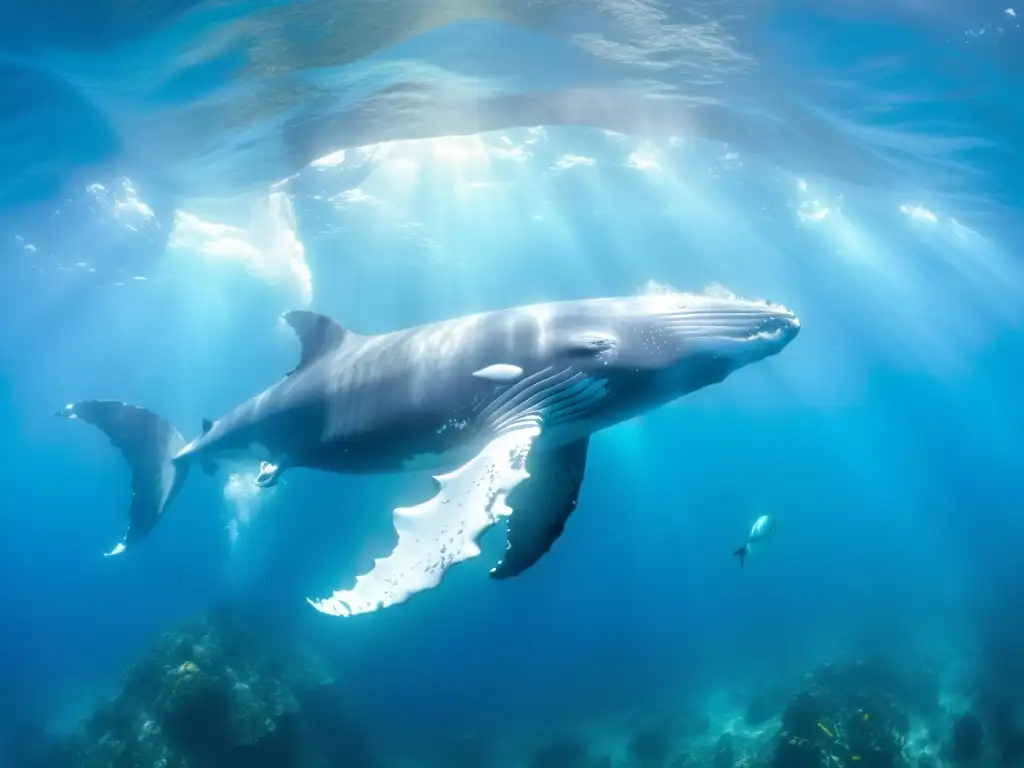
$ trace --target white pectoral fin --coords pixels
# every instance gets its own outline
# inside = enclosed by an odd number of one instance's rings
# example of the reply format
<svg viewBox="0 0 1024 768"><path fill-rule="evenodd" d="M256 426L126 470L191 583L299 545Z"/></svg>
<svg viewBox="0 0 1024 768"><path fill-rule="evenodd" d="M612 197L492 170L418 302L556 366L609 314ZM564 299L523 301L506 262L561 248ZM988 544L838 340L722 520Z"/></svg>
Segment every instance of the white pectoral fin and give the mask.
<svg viewBox="0 0 1024 768"><path fill-rule="evenodd" d="M513 511L505 504L509 493L528 477L526 459L540 430L539 422L530 420L497 436L472 460L449 474L436 477L441 489L432 499L415 507L394 509L394 523L398 536L397 544L388 557L377 559L369 572L358 576L353 589L335 591L330 598L309 601L318 611L339 616L349 616L372 612L405 601L414 594L438 586L447 570L455 564L480 555L479 539L488 528Z"/></svg>

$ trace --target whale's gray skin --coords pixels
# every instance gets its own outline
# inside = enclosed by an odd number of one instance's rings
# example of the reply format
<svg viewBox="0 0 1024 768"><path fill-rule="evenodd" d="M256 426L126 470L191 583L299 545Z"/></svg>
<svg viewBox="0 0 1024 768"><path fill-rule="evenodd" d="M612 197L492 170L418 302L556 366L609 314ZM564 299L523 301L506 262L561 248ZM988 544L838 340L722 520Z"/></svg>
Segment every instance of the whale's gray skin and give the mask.
<svg viewBox="0 0 1024 768"><path fill-rule="evenodd" d="M115 401L84 401L66 406L58 415L85 420L103 430L131 463L133 492L127 533L112 555L136 544L154 527L196 463L210 473L220 458L244 456L265 460L257 484L272 485L289 467L308 467L336 473L383 473L420 469L453 473L442 477L437 498L411 510L395 510L400 542L390 560L378 561L374 598L357 610L349 602L319 609L346 615L400 602L413 592L434 586L449 565L479 553L475 543L484 529L509 513L508 548L491 576L506 579L532 566L551 548L575 507L584 475L589 435L727 378L735 370L778 353L798 335L799 319L785 307L765 302L675 293L657 293L632 297L577 300L494 311L373 336L354 334L325 316L306 311L291 311L282 317L297 333L301 346L300 362L285 378L213 422L205 421L203 433L188 444L173 425L148 410ZM417 549L429 538L447 537L430 557ZM395 591L394 583L411 580L417 584Z"/></svg>

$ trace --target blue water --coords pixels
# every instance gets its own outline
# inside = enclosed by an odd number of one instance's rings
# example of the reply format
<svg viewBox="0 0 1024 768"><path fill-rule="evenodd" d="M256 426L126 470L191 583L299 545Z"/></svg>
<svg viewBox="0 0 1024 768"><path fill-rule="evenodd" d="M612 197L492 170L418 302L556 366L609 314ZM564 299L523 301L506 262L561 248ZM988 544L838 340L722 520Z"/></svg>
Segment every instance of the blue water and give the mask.
<svg viewBox="0 0 1024 768"><path fill-rule="evenodd" d="M1022 629L1019 558L1024 494L1024 266L1020 251L1024 202L1024 30L1006 3L678 2L591 0L442 5L345 1L125 4L105 0L7 2L0 11L0 339L3 500L0 504L1 734L44 721L67 726L118 686L122 672L162 632L226 599L263 628L312 641L337 671L361 728L379 740L383 760L435 754L450 739L477 732L518 743L555 730L613 743L636 722L697 708L711 695L740 699L763 681L787 681L843 653L881 652L898 664L931 660L954 698L971 699L962 682L990 635ZM801 316L802 335L782 354L593 439L579 508L549 555L519 578L495 584L485 576L502 547L495 533L480 557L453 570L439 588L377 614L348 620L317 614L303 598L327 594L392 546L391 509L429 496L426 476L345 477L296 470L271 493L254 494L245 479L195 477L145 545L116 559L100 557L122 536L128 468L98 432L51 417L68 401L117 398L159 411L187 435L294 368L298 344L277 319L288 308L311 307L360 332L377 333L469 313L543 301L639 293L649 281L687 291L720 290L783 302ZM776 517L780 533L740 571L730 554L761 512Z"/></svg>

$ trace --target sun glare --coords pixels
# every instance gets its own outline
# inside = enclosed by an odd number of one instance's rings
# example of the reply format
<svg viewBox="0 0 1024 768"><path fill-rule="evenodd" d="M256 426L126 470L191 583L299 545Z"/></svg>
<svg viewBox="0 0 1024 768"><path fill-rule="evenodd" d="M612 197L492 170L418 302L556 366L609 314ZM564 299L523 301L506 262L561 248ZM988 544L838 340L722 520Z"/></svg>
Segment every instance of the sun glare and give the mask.
<svg viewBox="0 0 1024 768"><path fill-rule="evenodd" d="M278 287L307 304L312 301L314 269L308 264L304 239L292 207L303 205L303 194L328 206L329 232L358 228L397 260L455 264L490 258L492 249L478 247L517 220L529 228L531 248L554 254L563 269L575 270L579 292L598 290L604 274L623 268L679 283L738 279L812 292L800 275L801 258L792 249L808 249L839 283L853 286L902 324L904 353L935 367L963 352L967 324L950 322L941 301L978 299L979 313L996 322L1012 312L1021 284L1020 270L982 234L952 216L937 201L893 199L884 202L893 215L885 222L846 204L844 195L858 193L823 180L800 178L740 156L733 147L674 140L658 142L598 131L572 133L572 141L563 141L562 130L537 127L473 135L383 142L330 152L260 196L237 201L178 201L168 251L218 269L220 277L238 279L231 269ZM154 218L153 211L128 180L87 188L125 227L137 227ZM666 252L637 247L637 234L626 210L635 204L652 216L646 227L666 230L660 241L674 243ZM744 184L744 175L773 172L773 184ZM603 248L599 259L594 253L595 231ZM797 234L779 238L780 225ZM756 188L760 197L747 197L743 190Z"/></svg>

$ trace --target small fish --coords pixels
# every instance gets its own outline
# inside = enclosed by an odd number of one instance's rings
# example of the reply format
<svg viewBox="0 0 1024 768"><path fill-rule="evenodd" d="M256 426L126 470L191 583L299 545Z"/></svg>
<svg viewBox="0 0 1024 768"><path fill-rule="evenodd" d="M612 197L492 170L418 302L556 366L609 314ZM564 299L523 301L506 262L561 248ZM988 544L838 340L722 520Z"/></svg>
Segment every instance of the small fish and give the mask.
<svg viewBox="0 0 1024 768"><path fill-rule="evenodd" d="M733 555L739 558L741 567L743 567L747 556L752 550L753 545L759 543L769 536L775 533L775 524L773 519L768 515L762 515L754 522L747 539L743 546L733 552Z"/></svg>
<svg viewBox="0 0 1024 768"><path fill-rule="evenodd" d="M835 738L832 732L825 726L819 722L817 724L820 729L830 738Z"/></svg>

